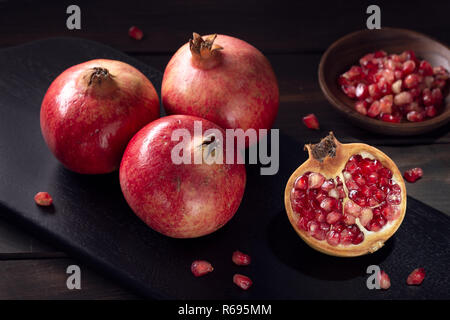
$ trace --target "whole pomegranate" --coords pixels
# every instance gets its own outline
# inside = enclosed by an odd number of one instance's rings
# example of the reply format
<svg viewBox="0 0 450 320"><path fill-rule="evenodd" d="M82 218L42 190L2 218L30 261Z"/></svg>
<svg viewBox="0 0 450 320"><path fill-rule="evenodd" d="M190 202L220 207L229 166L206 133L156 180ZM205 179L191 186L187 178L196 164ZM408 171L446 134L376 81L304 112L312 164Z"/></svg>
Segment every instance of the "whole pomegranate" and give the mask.
<svg viewBox="0 0 450 320"><path fill-rule="evenodd" d="M66 70L53 81L46 93L41 106L40 120L42 133L47 144L54 155L61 161L64 166L73 171L84 174L99 174L111 172L118 169L123 152L127 144L134 134L147 123L159 117L159 101L157 93L151 82L139 71L126 63L112 60L98 59L75 65Z"/></svg>
<svg viewBox="0 0 450 320"><path fill-rule="evenodd" d="M224 35L211 35L202 37L194 32L193 39L181 47L172 58L165 69L162 86L162 99L164 107L169 114L183 114L199 116L214 122L224 128L236 129L240 128L245 131L250 128L256 129L270 129L275 119L278 110L279 100L279 93L276 77L269 62L259 50L247 43L239 39Z"/></svg>
<svg viewBox="0 0 450 320"><path fill-rule="evenodd" d="M120 184L126 200L134 212L151 228L165 235L176 238L190 238L202 236L213 232L225 225L233 216L239 207L244 192L246 179L245 166L234 161L230 164L226 163L227 153L234 150L227 150L224 130L210 121L196 117L184 115L174 115L161 118L147 125L133 137L126 149L120 167ZM178 139L180 133L189 134L180 143ZM236 158L241 154L236 153Z"/></svg>
<svg viewBox="0 0 450 320"><path fill-rule="evenodd" d="M394 162L378 149L362 143L340 144L331 133L319 143L314 145L306 145L310 158L305 162L291 175L285 190L285 206L290 222L296 231L305 242L313 248L327 254L337 256L357 256L378 250L398 229L404 217L406 209L406 188L401 174Z"/></svg>

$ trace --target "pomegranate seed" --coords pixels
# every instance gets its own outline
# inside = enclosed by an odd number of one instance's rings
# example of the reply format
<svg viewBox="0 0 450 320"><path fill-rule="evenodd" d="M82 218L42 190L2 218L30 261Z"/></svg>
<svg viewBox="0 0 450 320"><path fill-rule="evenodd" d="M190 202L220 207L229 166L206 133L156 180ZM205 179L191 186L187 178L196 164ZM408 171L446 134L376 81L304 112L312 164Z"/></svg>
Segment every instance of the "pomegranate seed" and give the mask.
<svg viewBox="0 0 450 320"><path fill-rule="evenodd" d="M329 191L335 188L335 185L332 179L328 180L327 180L322 184L321 189L325 191Z"/></svg>
<svg viewBox="0 0 450 320"><path fill-rule="evenodd" d="M403 62L403 67L402 69L403 75L408 75L414 72L416 65L414 61L410 60Z"/></svg>
<svg viewBox="0 0 450 320"><path fill-rule="evenodd" d="M411 103L413 101L412 96L409 92L405 92L405 91L395 95L394 99L394 103L399 106Z"/></svg>
<svg viewBox="0 0 450 320"><path fill-rule="evenodd" d="M422 93L422 100L424 105L427 106L433 105L433 98L431 92L432 91L428 88L425 88Z"/></svg>
<svg viewBox="0 0 450 320"><path fill-rule="evenodd" d="M433 105L437 106L441 105L441 104L443 100L443 96L441 91L440 88L436 88L431 91L431 95L433 103Z"/></svg>
<svg viewBox="0 0 450 320"><path fill-rule="evenodd" d="M380 102L377 100L378 101L374 101L368 110L367 113L368 116L373 118L374 117L378 116L380 114L381 110Z"/></svg>
<svg viewBox="0 0 450 320"><path fill-rule="evenodd" d="M408 285L420 285L423 281L425 277L425 272L424 268L418 268L412 271L412 273L408 276L407 281L406 281Z"/></svg>
<svg viewBox="0 0 450 320"><path fill-rule="evenodd" d="M359 60L360 64L361 65L365 67L369 64L368 63L376 56L372 53L368 53L370 54L367 54Z"/></svg>
<svg viewBox="0 0 450 320"><path fill-rule="evenodd" d="M361 210L361 214L359 218L360 220L361 225L365 226L372 220L373 216L373 214L372 209L368 208L364 208Z"/></svg>
<svg viewBox="0 0 450 320"><path fill-rule="evenodd" d="M359 83L356 87L355 94L357 98L361 100L364 99L368 96L368 89L365 83Z"/></svg>
<svg viewBox="0 0 450 320"><path fill-rule="evenodd" d="M419 122L424 120L424 116L423 113L415 111L412 111L407 114L407 120L413 122Z"/></svg>
<svg viewBox="0 0 450 320"><path fill-rule="evenodd" d="M253 284L252 280L248 277L240 274L235 274L233 277L233 282L239 287L244 290L248 290L252 285Z"/></svg>
<svg viewBox="0 0 450 320"><path fill-rule="evenodd" d="M380 109L381 113L392 113L393 97L393 95L387 95L380 99Z"/></svg>
<svg viewBox="0 0 450 320"><path fill-rule="evenodd" d="M325 178L322 174L318 173L311 173L308 178L309 178L308 183L310 188L313 189L319 188L321 187L325 180Z"/></svg>
<svg viewBox="0 0 450 320"><path fill-rule="evenodd" d="M297 180L295 184L295 188L297 189L306 190L308 186L308 176L304 175L297 179Z"/></svg>
<svg viewBox="0 0 450 320"><path fill-rule="evenodd" d="M381 120L387 122L398 123L402 120L401 119L400 117L396 117L391 114L384 114L381 116Z"/></svg>
<svg viewBox="0 0 450 320"><path fill-rule="evenodd" d="M424 83L426 88L431 88L435 79L434 78L433 76L426 76L424 79Z"/></svg>
<svg viewBox="0 0 450 320"><path fill-rule="evenodd" d="M310 129L313 129L318 130L319 128L319 123L317 117L313 114L308 114L307 116L303 117L303 121L306 126Z"/></svg>
<svg viewBox="0 0 450 320"><path fill-rule="evenodd" d="M246 266L250 264L251 262L251 257L248 255L237 250L233 252L232 259L233 263L240 266Z"/></svg>
<svg viewBox="0 0 450 320"><path fill-rule="evenodd" d="M344 85L343 84L342 89L346 95L350 98L355 98L356 96L356 87L352 85Z"/></svg>
<svg viewBox="0 0 450 320"><path fill-rule="evenodd" d="M335 230L329 230L326 235L326 239L329 244L333 246L337 246L339 244L340 240L340 233Z"/></svg>
<svg viewBox="0 0 450 320"><path fill-rule="evenodd" d="M392 84L392 92L395 94L397 94L401 92L402 85L402 81L401 79L396 81Z"/></svg>
<svg viewBox="0 0 450 320"><path fill-rule="evenodd" d="M40 206L51 206L53 201L52 198L48 192L38 192L34 197L35 203Z"/></svg>
<svg viewBox="0 0 450 320"><path fill-rule="evenodd" d="M419 71L421 74L425 76L429 76L433 75L433 69L430 63L424 60L423 59L420 63L419 67Z"/></svg>
<svg viewBox="0 0 450 320"><path fill-rule="evenodd" d="M351 200L347 200L345 204L344 205L344 213L347 214L357 217L360 215L361 211L361 207Z"/></svg>
<svg viewBox="0 0 450 320"><path fill-rule="evenodd" d="M404 86L409 89L416 87L419 84L420 80L419 76L416 74L409 74L404 80Z"/></svg>
<svg viewBox="0 0 450 320"><path fill-rule="evenodd" d="M373 99L377 99L381 97L381 92L379 88L376 84L370 84L368 87L369 94Z"/></svg>
<svg viewBox="0 0 450 320"><path fill-rule="evenodd" d="M354 237L352 241L352 244L356 245L360 243L364 240L364 235L360 230Z"/></svg>
<svg viewBox="0 0 450 320"><path fill-rule="evenodd" d="M355 110L359 113L363 115L366 115L367 113L367 102L365 101L357 101L355 104Z"/></svg>
<svg viewBox="0 0 450 320"><path fill-rule="evenodd" d="M141 40L143 38L143 34L142 30L135 26L131 26L133 27L130 27L128 33L130 37L136 40Z"/></svg>
<svg viewBox="0 0 450 320"><path fill-rule="evenodd" d="M425 107L425 111L428 118L429 116L430 118L436 116L437 112L437 110L435 106L429 106Z"/></svg>
<svg viewBox="0 0 450 320"><path fill-rule="evenodd" d="M390 280L390 279L387 273L381 270L379 274L378 273L378 278L379 284L381 289L389 289L391 285Z"/></svg>
<svg viewBox="0 0 450 320"><path fill-rule="evenodd" d="M211 272L214 270L212 266L208 261L200 260L195 260L191 265L191 271L194 275L195 277L199 277Z"/></svg>
<svg viewBox="0 0 450 320"><path fill-rule="evenodd" d="M404 177L408 182L413 183L419 179L423 176L423 170L420 168L411 168L413 169L406 170L404 173Z"/></svg>

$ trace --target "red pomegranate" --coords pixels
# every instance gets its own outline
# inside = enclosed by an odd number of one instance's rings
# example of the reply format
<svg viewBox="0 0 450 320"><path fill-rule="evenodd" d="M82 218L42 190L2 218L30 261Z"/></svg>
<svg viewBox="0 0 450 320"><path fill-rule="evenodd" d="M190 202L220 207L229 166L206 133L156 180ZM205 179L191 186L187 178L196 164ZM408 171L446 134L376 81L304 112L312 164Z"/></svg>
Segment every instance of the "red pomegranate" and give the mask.
<svg viewBox="0 0 450 320"><path fill-rule="evenodd" d="M276 77L269 62L259 50L247 43L239 39L224 35L210 35L202 37L194 32L193 39L179 49L172 58L166 68L163 79L162 88L162 99L164 107L169 114L184 114L198 116L210 120L224 128L236 129L240 128L245 131L250 128L257 129L270 129L277 114L279 102L279 95Z"/></svg>
<svg viewBox="0 0 450 320"><path fill-rule="evenodd" d="M99 59L75 65L66 70L55 79L47 91L42 103L40 116L41 128L44 138L51 151L64 166L73 171L85 174L99 174L111 172L118 169L123 152L127 144L134 134L146 124L159 117L159 100L155 89L152 84L143 74L133 67L123 62L111 60Z"/></svg>
<svg viewBox="0 0 450 320"><path fill-rule="evenodd" d="M202 236L213 232L225 225L233 216L239 207L244 192L246 177L244 164L227 164L227 149L224 130L210 121L196 117L184 115L174 115L161 118L147 125L134 136L125 151L120 168L120 184L126 200L134 212L151 228L165 235L176 238L190 238ZM189 134L190 138L183 138L184 150L178 149L180 143L177 138L180 131ZM212 157L223 158L222 164L210 161ZM186 162L174 161L174 156L182 155ZM194 131L197 125L201 125L201 130Z"/></svg>
<svg viewBox="0 0 450 320"><path fill-rule="evenodd" d="M303 240L314 249L330 255L347 257L358 256L378 250L396 232L403 220L406 209L406 188L401 174L394 162L378 149L362 143L340 144L331 133L318 144L312 145L306 145L310 158L305 162L291 175L285 190L285 206L291 224Z"/></svg>

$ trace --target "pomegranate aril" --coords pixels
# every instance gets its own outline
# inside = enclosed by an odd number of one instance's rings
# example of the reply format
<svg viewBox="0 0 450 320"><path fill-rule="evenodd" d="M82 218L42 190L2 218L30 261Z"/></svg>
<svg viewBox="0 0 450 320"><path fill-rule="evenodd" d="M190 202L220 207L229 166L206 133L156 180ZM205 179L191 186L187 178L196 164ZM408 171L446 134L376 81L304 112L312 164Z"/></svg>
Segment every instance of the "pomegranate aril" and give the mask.
<svg viewBox="0 0 450 320"><path fill-rule="evenodd" d="M327 180L322 184L321 189L325 191L330 191L330 190L335 188L335 185L333 180L332 179L328 179L330 180Z"/></svg>
<svg viewBox="0 0 450 320"><path fill-rule="evenodd" d="M429 76L433 75L433 68L430 63L424 60L422 60L419 65L419 73L420 73L425 76Z"/></svg>
<svg viewBox="0 0 450 320"><path fill-rule="evenodd" d="M313 114L308 114L307 116L303 117L303 121L304 123L308 128L318 130L319 128L319 123L317 117Z"/></svg>
<svg viewBox="0 0 450 320"><path fill-rule="evenodd" d="M392 113L393 97L393 95L387 95L380 99L380 109L381 113Z"/></svg>
<svg viewBox="0 0 450 320"><path fill-rule="evenodd" d="M326 235L326 239L329 244L333 246L337 246L340 242L340 234L339 232L334 230L329 230Z"/></svg>
<svg viewBox="0 0 450 320"><path fill-rule="evenodd" d="M214 270L212 266L208 261L202 260L195 260L191 265L191 272L195 275L193 276L199 277L211 272Z"/></svg>
<svg viewBox="0 0 450 320"><path fill-rule="evenodd" d="M435 106L432 105L430 106L425 107L425 110L426 116L431 118L432 117L436 116L437 112L437 110Z"/></svg>
<svg viewBox="0 0 450 320"><path fill-rule="evenodd" d="M325 181L325 177L322 174L318 173L311 173L308 178L308 180L309 188L313 189L320 188L324 182Z"/></svg>
<svg viewBox="0 0 450 320"><path fill-rule="evenodd" d="M391 88L393 93L396 94L400 93L402 88L402 80L398 80L393 83Z"/></svg>
<svg viewBox="0 0 450 320"><path fill-rule="evenodd" d="M395 95L394 99L394 103L397 105L403 105L411 103L413 100L412 95L408 92L402 91L404 92L398 93L400 94Z"/></svg>
<svg viewBox="0 0 450 320"><path fill-rule="evenodd" d="M356 96L356 87L352 85L344 85L341 87L345 94L350 98L355 98Z"/></svg>
<svg viewBox="0 0 450 320"><path fill-rule="evenodd" d="M367 113L367 105L368 105L366 101L357 101L355 104L355 110L359 113L363 115L366 115Z"/></svg>
<svg viewBox="0 0 450 320"><path fill-rule="evenodd" d="M49 193L47 192L39 192L34 196L34 200L37 205L42 206L48 206L52 205L53 200Z"/></svg>
<svg viewBox="0 0 450 320"><path fill-rule="evenodd" d="M361 210L361 214L359 218L361 225L365 226L372 220L373 216L373 214L372 209L368 208L364 208Z"/></svg>
<svg viewBox="0 0 450 320"><path fill-rule="evenodd" d="M361 100L365 99L368 95L368 90L367 85L363 83L359 83L356 87L355 92L356 97Z"/></svg>
<svg viewBox="0 0 450 320"><path fill-rule="evenodd" d="M232 257L232 261L237 265L242 266L246 266L250 264L251 262L251 257L248 255L238 250L237 250L233 252Z"/></svg>
<svg viewBox="0 0 450 320"><path fill-rule="evenodd" d="M437 106L441 105L443 100L443 96L441 90L442 89L436 88L431 91L431 95L433 103L433 105Z"/></svg>
<svg viewBox="0 0 450 320"><path fill-rule="evenodd" d="M248 290L252 285L253 284L252 280L248 277L240 274L235 274L233 277L233 282L239 287L244 290Z"/></svg>
<svg viewBox="0 0 450 320"><path fill-rule="evenodd" d="M357 245L361 243L364 239L364 235L360 230L354 237L352 241L352 242L353 245Z"/></svg>
<svg viewBox="0 0 450 320"><path fill-rule="evenodd" d="M411 274L408 277L406 281L408 285L420 285L423 281L425 277L425 272L424 268L418 268L414 270L413 270Z"/></svg>
<svg viewBox="0 0 450 320"><path fill-rule="evenodd" d="M412 183L416 181L422 177L423 175L423 170L420 168L411 168L413 169L406 170L404 173L404 177L408 182Z"/></svg>
<svg viewBox="0 0 450 320"><path fill-rule="evenodd" d="M377 100L372 103L367 112L367 114L368 116L373 118L379 115L381 111L381 106L379 101Z"/></svg>
<svg viewBox="0 0 450 320"><path fill-rule="evenodd" d="M357 217L360 215L361 211L361 207L353 201L351 200L347 200L344 205L344 214L353 215L351 216Z"/></svg>
<svg viewBox="0 0 450 320"><path fill-rule="evenodd" d="M334 224L340 220L341 220L342 216L342 214L338 212L334 211L328 213L326 217L326 222L329 224Z"/></svg>
<svg viewBox="0 0 450 320"><path fill-rule="evenodd" d="M387 273L381 270L378 275L378 280L380 287L380 288L385 290L389 288L390 288L391 285L389 275L388 277Z"/></svg>
<svg viewBox="0 0 450 320"><path fill-rule="evenodd" d="M404 86L409 89L416 87L419 84L420 80L419 76L416 74L409 74L404 80Z"/></svg>
<svg viewBox="0 0 450 320"><path fill-rule="evenodd" d="M336 200L333 198L325 198L325 199L321 201L320 206L324 211L328 212L332 211L335 206L335 204Z"/></svg>
<svg viewBox="0 0 450 320"><path fill-rule="evenodd" d="M377 85L375 84L370 84L368 87L369 94L373 99L377 99L381 97L381 91Z"/></svg>
<svg viewBox="0 0 450 320"><path fill-rule="evenodd" d="M403 64L402 71L404 75L408 75L414 72L416 65L414 61L410 60L403 62Z"/></svg>
<svg viewBox="0 0 450 320"><path fill-rule="evenodd" d="M408 111L407 117L406 115L408 121L415 122L419 122L424 120L424 116L422 112L414 111L410 111L409 113Z"/></svg>
<svg viewBox="0 0 450 320"><path fill-rule="evenodd" d="M131 28L130 26L128 33L130 37L136 40L141 40L143 37L143 31L137 27L136 26L132 26Z"/></svg>
<svg viewBox="0 0 450 320"><path fill-rule="evenodd" d="M306 190L308 187L308 176L306 175L304 175L297 179L297 180L295 184L295 188L297 189Z"/></svg>

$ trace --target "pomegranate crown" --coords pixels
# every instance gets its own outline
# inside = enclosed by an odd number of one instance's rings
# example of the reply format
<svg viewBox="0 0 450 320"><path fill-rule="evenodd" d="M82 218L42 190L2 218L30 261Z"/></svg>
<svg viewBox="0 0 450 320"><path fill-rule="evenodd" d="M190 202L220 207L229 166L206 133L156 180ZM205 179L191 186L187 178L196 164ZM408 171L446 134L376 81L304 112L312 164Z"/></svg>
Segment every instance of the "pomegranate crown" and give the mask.
<svg viewBox="0 0 450 320"><path fill-rule="evenodd" d="M189 44L190 50L193 55L199 56L202 58L208 58L224 48L219 45L213 43L218 35L216 34L205 36L205 39L202 38L202 36L194 32L193 35L193 39L189 39Z"/></svg>
<svg viewBox="0 0 450 320"><path fill-rule="evenodd" d="M305 145L305 149L307 149L310 154L317 160L321 163L327 157L335 158L336 154L337 145L338 143L333 133L334 132L329 132L329 135L322 139L319 143L315 144L309 144Z"/></svg>

